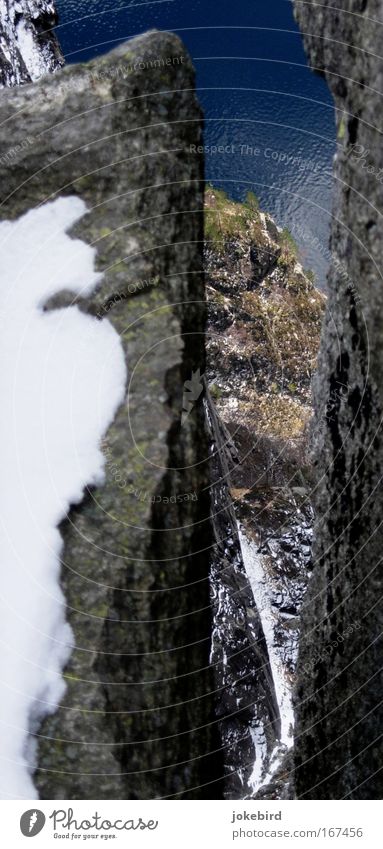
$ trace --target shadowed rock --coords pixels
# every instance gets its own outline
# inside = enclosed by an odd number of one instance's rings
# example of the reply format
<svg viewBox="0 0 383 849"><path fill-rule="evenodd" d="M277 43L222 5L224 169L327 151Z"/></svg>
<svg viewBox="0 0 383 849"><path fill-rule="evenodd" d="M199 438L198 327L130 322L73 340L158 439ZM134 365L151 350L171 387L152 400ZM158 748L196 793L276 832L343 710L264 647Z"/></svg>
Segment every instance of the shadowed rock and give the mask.
<svg viewBox="0 0 383 849"><path fill-rule="evenodd" d="M325 76L334 97L337 113L338 143L334 169L335 191L331 240L333 257L328 280L328 301L315 389L315 457L317 469L316 503L317 515L314 574L305 604L299 664L300 673L296 696L297 721L295 763L297 797L335 799L382 798L383 785L381 733L382 719L382 685L381 670L383 617L381 600L383 535L382 524L382 480L383 454L381 432L383 404L383 302L382 269L383 234L381 213L383 162L381 135L381 90L383 75L381 54L382 8L381 0L351 0L336 11L330 0L315 5L296 1L295 6L311 65Z"/></svg>
<svg viewBox="0 0 383 849"><path fill-rule="evenodd" d="M96 798L213 797L219 794L220 768L209 663L211 631L208 576L211 539L207 440L204 434L202 400L195 403L181 428L184 382L204 366L205 297L202 270L202 162L188 151L201 140L201 113L194 92L194 70L181 42L174 35L149 33L84 66L74 66L34 84L2 93L0 112L0 145L11 133L14 145L21 145L26 132L35 140L1 173L2 219L14 218L48 199L67 194L82 196L90 209L72 234L95 245L103 280L94 297L79 299L80 308L110 321L121 336L126 353L129 375L127 397L105 439L106 479L104 485L92 490L63 525L62 582L76 644L66 673L67 693L59 710L39 731L37 784L42 798ZM64 308L72 302L65 292L48 307Z"/></svg>

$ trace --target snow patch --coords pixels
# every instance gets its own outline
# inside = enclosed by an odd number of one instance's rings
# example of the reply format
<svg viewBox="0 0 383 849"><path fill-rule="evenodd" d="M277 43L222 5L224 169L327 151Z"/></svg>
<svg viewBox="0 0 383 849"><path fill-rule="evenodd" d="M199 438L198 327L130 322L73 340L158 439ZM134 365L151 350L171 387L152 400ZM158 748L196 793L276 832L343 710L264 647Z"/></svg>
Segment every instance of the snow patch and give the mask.
<svg viewBox="0 0 383 849"><path fill-rule="evenodd" d="M249 783L255 793L260 788L265 769L265 765L267 762L267 744L264 731L261 726L250 727L250 733L256 755L252 773L249 778Z"/></svg>
<svg viewBox="0 0 383 849"><path fill-rule="evenodd" d="M287 679L281 651L276 644L275 637L276 618L273 609L273 594L272 589L269 585L268 577L263 567L262 556L258 553L256 544L247 538L239 527L239 536L244 565L250 583L260 617L267 645L275 692L279 710L281 724L280 745L272 754L270 760L270 767L266 776L264 774L264 766L267 761L267 750L263 732L260 728L250 729L257 755L253 771L250 780L252 787L256 790L269 781L279 764L282 756L293 745L293 735L294 719L291 689ZM276 757L278 752L281 757Z"/></svg>
<svg viewBox="0 0 383 849"><path fill-rule="evenodd" d="M46 63L44 53L36 40L34 32L22 18L16 26L16 37L18 49L26 67L29 75L32 81L36 80L46 72Z"/></svg>
<svg viewBox="0 0 383 849"><path fill-rule="evenodd" d="M26 214L17 221L0 223L0 396L3 404L0 419L0 683L2 691L0 702L0 797L5 798L37 798L28 761L34 746L29 732L36 730L43 717L56 711L65 690L62 671L73 647L73 637L65 616L65 601L59 583L62 542L57 526L68 513L70 505L82 501L84 487L103 482L104 459L99 444L124 397L126 381L125 359L118 335L108 320L100 321L81 312L76 306L45 313L41 309L48 297L64 289L85 295L91 292L102 277L94 271L95 250L83 242L70 238L66 231L87 212L84 202L75 197L60 198Z"/></svg>
<svg viewBox="0 0 383 849"><path fill-rule="evenodd" d="M48 0L0 0L0 86L13 86L37 80L43 75L56 70L64 63L55 35L48 25L55 22L55 3Z"/></svg>

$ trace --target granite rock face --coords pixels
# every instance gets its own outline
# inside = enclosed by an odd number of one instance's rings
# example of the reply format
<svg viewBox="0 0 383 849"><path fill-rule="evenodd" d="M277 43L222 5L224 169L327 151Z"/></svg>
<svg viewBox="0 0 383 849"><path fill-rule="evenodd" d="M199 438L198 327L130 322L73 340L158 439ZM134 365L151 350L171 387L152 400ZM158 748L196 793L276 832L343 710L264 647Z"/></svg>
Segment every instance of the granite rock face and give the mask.
<svg viewBox="0 0 383 849"><path fill-rule="evenodd" d="M300 673L296 696L297 728L295 750L295 781L298 798L381 798L383 789L381 766L382 685L381 672L383 611L381 601L383 533L382 526L382 482L383 452L381 426L383 407L383 297L382 274L383 235L382 216L383 149L381 141L381 92L383 81L381 46L383 11L380 0L348 0L335 10L330 0L314 5L295 0L295 9L311 65L325 76L335 100L338 131L338 149L334 165L335 189L331 242L333 258L328 281L328 302L315 389L315 459L317 468L315 570L306 601L299 663Z"/></svg>
<svg viewBox="0 0 383 849"><path fill-rule="evenodd" d="M50 0L0 0L0 86L13 86L37 80L45 74L55 71L64 64L64 59L53 28L57 22L56 4Z"/></svg>
<svg viewBox="0 0 383 849"><path fill-rule="evenodd" d="M205 299L202 266L203 234L203 176L201 159L190 153L190 146L201 142L201 113L194 92L194 70L180 40L169 34L147 33L86 66L74 66L31 85L3 92L0 107L0 145L12 136L15 152L11 163L1 161L2 219L12 219L50 198L75 194L84 199L90 209L73 234L96 246L103 282L93 298L77 300L80 308L112 323L125 345L129 378L127 397L105 439L106 484L91 491L63 525L62 583L76 644L66 673L67 693L57 713L36 732L38 746L36 783L42 798L195 798L220 796L221 767L213 704L213 682L209 666L211 623L209 591L209 561L211 541L208 457L202 402L197 399L185 409L185 384L198 369L204 372ZM74 300L67 291L47 304L45 309L63 309Z"/></svg>

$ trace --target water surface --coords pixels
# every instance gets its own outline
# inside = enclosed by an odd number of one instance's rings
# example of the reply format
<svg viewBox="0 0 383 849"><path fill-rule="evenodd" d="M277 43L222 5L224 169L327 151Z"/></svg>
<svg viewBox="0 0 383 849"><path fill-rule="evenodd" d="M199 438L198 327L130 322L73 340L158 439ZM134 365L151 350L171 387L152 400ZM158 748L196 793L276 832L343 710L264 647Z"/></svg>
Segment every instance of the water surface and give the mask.
<svg viewBox="0 0 383 849"><path fill-rule="evenodd" d="M318 285L324 287L328 260L328 239L332 184L332 159L335 148L335 130L333 105L326 83L309 69L303 48L302 39L292 14L292 3L288 0L238 0L234 2L211 0L153 0L149 2L126 2L119 0L58 0L60 19L58 33L68 62L83 61L110 50L120 42L152 28L175 31L180 35L191 53L197 72L197 85L206 120L205 142L207 146L206 166L208 179L237 199L242 199L250 188L258 197L262 207L272 214L279 225L290 229L300 246L302 263L315 271ZM213 152L218 145L226 145L225 154Z"/></svg>

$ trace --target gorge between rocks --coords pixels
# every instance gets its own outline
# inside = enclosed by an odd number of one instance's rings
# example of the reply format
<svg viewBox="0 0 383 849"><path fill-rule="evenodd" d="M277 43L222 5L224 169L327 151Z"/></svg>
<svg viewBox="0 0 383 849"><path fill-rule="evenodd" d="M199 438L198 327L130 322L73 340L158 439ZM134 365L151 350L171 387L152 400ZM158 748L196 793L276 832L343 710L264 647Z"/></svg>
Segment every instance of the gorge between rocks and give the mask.
<svg viewBox="0 0 383 849"><path fill-rule="evenodd" d="M241 200L205 180L204 120L195 88L195 69L182 41L170 32L150 30L83 64L66 65L53 28L57 20L55 4L37 0L0 2L1 344L0 384L8 411L1 425L3 479L10 479L0 498L2 528L0 593L2 598L1 735L0 793L2 798L81 799L380 799L381 785L379 653L382 613L379 597L382 541L381 504L382 398L381 262L383 238L378 174L383 165L376 118L380 94L367 86L365 77L383 79L375 21L383 22L380 0L350 1L344 16L333 16L329 0L316 7L294 2L310 64L326 79L335 103L337 135L327 294L320 290L290 230L277 224L250 188ZM371 169L361 168L355 144L367 151ZM49 521L39 515L45 502Z"/></svg>

